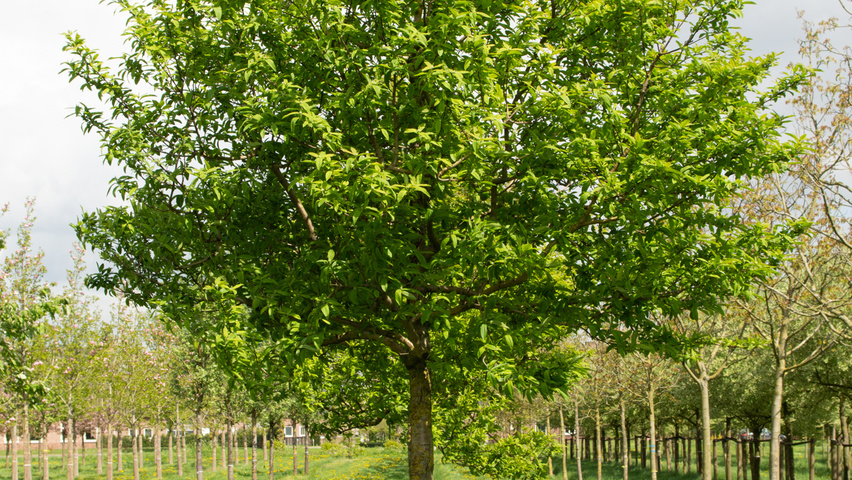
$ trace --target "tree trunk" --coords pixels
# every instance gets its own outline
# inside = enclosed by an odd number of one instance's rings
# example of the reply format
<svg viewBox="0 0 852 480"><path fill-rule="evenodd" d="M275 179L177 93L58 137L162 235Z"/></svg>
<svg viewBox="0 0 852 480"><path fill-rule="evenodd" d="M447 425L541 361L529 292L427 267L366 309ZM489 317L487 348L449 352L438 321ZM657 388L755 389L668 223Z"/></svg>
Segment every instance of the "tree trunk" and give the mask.
<svg viewBox="0 0 852 480"><path fill-rule="evenodd" d="M850 439L848 421L845 411L845 396L841 396L840 400L839 411L840 423L842 435L842 444L850 444ZM852 453L848 447L841 445L840 448L841 454L843 458L843 462L842 475L844 480L848 480L848 472L852 464Z"/></svg>
<svg viewBox="0 0 852 480"><path fill-rule="evenodd" d="M99 475L103 474L103 448L102 435L103 433L100 427L100 423L96 427L96 432L97 470L97 474Z"/></svg>
<svg viewBox="0 0 852 480"><path fill-rule="evenodd" d="M575 441L577 452L576 457L578 480L583 480L582 459L580 443L581 439L581 433L579 413L579 401L577 392L575 391L574 401L575 421Z"/></svg>
<svg viewBox="0 0 852 480"><path fill-rule="evenodd" d="M174 439L175 432L171 430L167 432L168 448L168 461L169 465L173 465L174 463L173 447Z"/></svg>
<svg viewBox="0 0 852 480"><path fill-rule="evenodd" d="M601 427L601 422L600 409L599 404L596 403L595 414L595 424L596 446L597 468L597 480L602 480L603 477L602 472L602 460L603 462L602 454Z"/></svg>
<svg viewBox="0 0 852 480"><path fill-rule="evenodd" d="M622 462L623 474L622 476L623 480L628 480L629 472L629 440L627 435L626 412L625 402L623 397L619 397L620 416L621 426L621 446Z"/></svg>
<svg viewBox="0 0 852 480"><path fill-rule="evenodd" d="M116 441L117 443L117 462L118 466L117 470L120 472L123 472L123 432L121 431L121 427L118 428Z"/></svg>
<svg viewBox="0 0 852 480"><path fill-rule="evenodd" d="M723 444L723 453L725 465L725 480L732 480L731 460L730 451L731 425L731 419L726 417L726 423Z"/></svg>
<svg viewBox="0 0 852 480"><path fill-rule="evenodd" d="M274 441L271 434L266 435L268 439L268 447L264 448L267 453L268 465L268 480L274 480ZM267 441L264 441L264 446L267 446Z"/></svg>
<svg viewBox="0 0 852 480"><path fill-rule="evenodd" d="M218 444L217 436L215 430L211 432L211 436L210 441L212 453L211 467L210 470L212 472L217 472L217 442Z"/></svg>
<svg viewBox="0 0 852 480"><path fill-rule="evenodd" d="M809 476L809 480L815 480L815 439L810 437L808 444L808 462Z"/></svg>
<svg viewBox="0 0 852 480"><path fill-rule="evenodd" d="M228 419L227 426L226 441L227 439L227 480L234 480L234 458L235 454L233 446L233 433L230 419Z"/></svg>
<svg viewBox="0 0 852 480"><path fill-rule="evenodd" d="M711 457L710 453L713 448L713 441L711 433L711 421L709 395L709 377L706 364L702 362L699 366L699 373L698 382L700 391L701 403L700 410L701 420L700 424L701 432L700 436L704 454L699 455L701 463L700 471L703 480L712 480L714 477L714 462L711 462Z"/></svg>
<svg viewBox="0 0 852 480"><path fill-rule="evenodd" d="M107 427L105 434L106 447L107 453L107 480L113 480L113 438L112 425L108 422Z"/></svg>
<svg viewBox="0 0 852 480"><path fill-rule="evenodd" d="M32 468L31 464L32 460L31 455L31 449L29 425L29 411L26 399L25 401L23 411L22 424L23 430L22 434L23 444L24 467L23 478L25 480L32 480Z"/></svg>
<svg viewBox="0 0 852 480"><path fill-rule="evenodd" d="M181 422L179 405L176 403L176 439L177 469L179 478L183 476L183 469L185 458L185 448L182 453L181 441L185 433L185 428Z"/></svg>
<svg viewBox="0 0 852 480"><path fill-rule="evenodd" d="M17 423L14 423L12 427L11 452L12 461L11 472L11 480L19 480L18 463L18 437L17 433L18 427Z"/></svg>
<svg viewBox="0 0 852 480"><path fill-rule="evenodd" d="M132 458L133 480L139 480L140 476L140 461L138 444L139 446L139 436L138 425L135 417L131 426L131 442Z"/></svg>
<svg viewBox="0 0 852 480"><path fill-rule="evenodd" d="M202 415L202 411L199 406L195 411L195 458L196 480L203 480L203 473L202 430L202 423L203 419Z"/></svg>
<svg viewBox="0 0 852 480"><path fill-rule="evenodd" d="M227 467L226 450L228 447L226 443L226 433L224 430L220 433L221 455L221 461L222 469L226 471Z"/></svg>
<svg viewBox="0 0 852 480"><path fill-rule="evenodd" d="M567 455L568 451L565 434L564 410L562 405L560 404L559 412L560 418L560 444L562 448L562 480L568 480L567 471ZM576 431L574 436L576 437Z"/></svg>
<svg viewBox="0 0 852 480"><path fill-rule="evenodd" d="M786 347L786 329L783 321L779 328L779 340L778 354L776 358L776 366L774 374L774 383L771 416L771 428L769 468L769 480L781 480L780 443L781 421L782 417L781 413L783 397L783 386L784 372L786 368L786 359L784 354ZM754 431L752 435L759 438L760 432Z"/></svg>
<svg viewBox="0 0 852 480"><path fill-rule="evenodd" d="M546 428L548 437L552 437L552 432L550 422L550 414L548 411L548 415L546 419ZM553 477L553 462L552 455L548 455L548 463L549 475Z"/></svg>
<svg viewBox="0 0 852 480"><path fill-rule="evenodd" d="M759 425L755 425L753 430L752 439L750 443L751 451L750 449L751 469L752 480L760 480L760 464L761 460L760 443L760 431L761 429Z"/></svg>
<svg viewBox="0 0 852 480"><path fill-rule="evenodd" d="M161 443L161 439L159 425L159 414L157 420L154 426L154 457L156 472L156 479L162 479L162 460Z"/></svg>
<svg viewBox="0 0 852 480"><path fill-rule="evenodd" d="M258 461L257 454L257 415L256 411L252 411L251 416L251 429L252 427L251 440L252 445L251 448L251 480L257 480L257 465Z"/></svg>
<svg viewBox="0 0 852 480"><path fill-rule="evenodd" d="M310 436L309 427L306 423L304 428L305 432L304 443L304 456L305 454L304 463L304 473L306 476L309 475L309 449L308 440Z"/></svg>
<svg viewBox="0 0 852 480"><path fill-rule="evenodd" d="M409 378L410 395L409 400L409 432L410 438L408 450L409 476L410 480L433 480L434 460L432 422L432 401L431 397L432 389L430 373L424 356L413 361L406 361Z"/></svg>
<svg viewBox="0 0 852 480"><path fill-rule="evenodd" d="M298 459L297 454L298 456L297 445L297 432L295 422L293 425L293 435L292 439L293 443L293 448L292 452L293 456L293 472L294 476L298 476L299 472L298 471Z"/></svg>
<svg viewBox="0 0 852 480"><path fill-rule="evenodd" d="M76 419L72 418L70 419L71 431L71 441L70 448L71 457L73 465L73 478L79 477L79 465L78 448L76 444L77 432L76 423Z"/></svg>
<svg viewBox="0 0 852 480"><path fill-rule="evenodd" d="M47 432L45 431L41 437L40 444L40 453L42 469L42 480L49 480L49 461L47 451Z"/></svg>
<svg viewBox="0 0 852 480"><path fill-rule="evenodd" d="M649 444L650 449L651 479L653 480L657 480L658 462L658 458L656 445L657 441L656 436L655 398L654 396L655 390L652 375L649 375L649 389L648 393L649 403L649 423L650 437Z"/></svg>

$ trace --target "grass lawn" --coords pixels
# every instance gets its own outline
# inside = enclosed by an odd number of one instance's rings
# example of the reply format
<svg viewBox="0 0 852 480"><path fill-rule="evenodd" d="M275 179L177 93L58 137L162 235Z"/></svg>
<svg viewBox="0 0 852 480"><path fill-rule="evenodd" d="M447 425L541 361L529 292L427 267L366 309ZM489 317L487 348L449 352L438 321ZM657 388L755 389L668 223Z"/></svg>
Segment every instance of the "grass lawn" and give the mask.
<svg viewBox="0 0 852 480"><path fill-rule="evenodd" d="M304 450L300 445L298 458L301 480L408 480L408 472L405 450L388 450L381 448L363 449L352 459L317 448L310 448L310 474L305 477L303 473ZM477 477L456 466L442 464L439 454L436 458L434 480L490 480L486 477ZM292 447L276 450L274 478L293 478ZM163 478L167 480L195 479L193 463L185 464L183 477L178 477L176 466L167 464L167 456L164 449ZM795 447L796 480L808 480L806 445ZM99 475L95 471L96 461L95 452L90 450L80 472L80 479L106 479L106 473ZM657 480L700 480L693 464L690 474L679 474L665 470L665 460ZM155 480L153 453L149 448L145 453L144 466L140 471L140 480ZM208 449L205 456L205 466L204 479L209 480L226 480L227 476L220 466L215 472L210 469L212 456ZM50 459L50 477L55 480L65 479L65 471L61 467L61 456L52 452ZM816 480L828 480L830 476L820 445L817 449ZM620 464L603 463L603 476L604 480L618 480L622 478ZM132 480L131 456L125 451L124 460L124 471L115 471L114 480ZM632 466L629 470L629 479L634 480L650 480L650 470ZM239 461L235 468L235 480L250 480L250 467ZM596 480L596 461L583 461L584 480ZM768 447L765 447L762 458L761 479L768 479ZM261 455L258 467L258 480L265 480L269 478L266 464ZM562 480L561 458L553 458L554 468L553 480ZM577 480L576 462L568 461L568 480ZM724 480L723 458L719 447L718 456L718 480ZM0 468L0 480L11 479L10 468ZM736 477L736 457L732 455L733 480L748 480ZM34 469L33 480L39 480L43 477L40 469ZM194 458L192 450L188 449L190 460ZM19 472L19 480L23 478L22 467ZM5 465L0 458L0 467Z"/></svg>

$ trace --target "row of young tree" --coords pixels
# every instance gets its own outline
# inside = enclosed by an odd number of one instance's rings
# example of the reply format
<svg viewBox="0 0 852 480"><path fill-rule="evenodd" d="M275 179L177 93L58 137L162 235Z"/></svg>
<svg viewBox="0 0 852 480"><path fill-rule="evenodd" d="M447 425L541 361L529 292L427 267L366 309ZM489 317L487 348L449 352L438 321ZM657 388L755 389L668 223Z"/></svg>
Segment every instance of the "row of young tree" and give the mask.
<svg viewBox="0 0 852 480"><path fill-rule="evenodd" d="M251 395L234 374L215 361L215 353L203 336L167 324L150 311L134 307L119 299L105 316L82 284L85 267L82 250L76 246L69 252L73 265L60 292L50 292L57 287L46 283L42 252L33 246L31 234L35 220L34 200L27 201L26 216L16 232L16 249L5 256L0 276L2 290L4 357L0 412L12 477L32 480L33 466L41 468L43 478L48 478L46 447L33 455L30 438L47 447L48 433L62 434L63 462L68 480L78 477L83 435L96 439L98 473L113 479L113 458L123 467L121 445L129 431L133 478L138 480L142 461L141 430L151 431L157 479L162 477L161 441L166 437L171 459L172 445L184 443L177 456L178 474L184 474L186 432L210 431L209 438L195 434L195 472L202 479L202 441L212 443L215 457L217 436L221 436L223 468L228 468L228 479L233 477L237 424L242 430L244 446L251 446L252 478L257 478L258 429L267 440L262 443L265 458L276 437L283 438L283 420L297 418L306 426L313 417L289 393L288 380L267 370L256 373L258 377L272 378L265 398ZM27 330L15 331L13 320L18 318ZM4 243L10 232L2 232ZM23 459L23 468L19 463L19 452Z"/></svg>

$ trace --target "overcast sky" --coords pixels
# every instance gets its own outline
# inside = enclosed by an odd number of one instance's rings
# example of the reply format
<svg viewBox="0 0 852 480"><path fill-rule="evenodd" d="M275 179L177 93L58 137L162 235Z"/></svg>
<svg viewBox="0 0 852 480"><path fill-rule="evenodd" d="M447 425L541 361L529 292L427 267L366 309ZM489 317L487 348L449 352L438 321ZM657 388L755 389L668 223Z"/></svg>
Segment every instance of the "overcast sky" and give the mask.
<svg viewBox="0 0 852 480"><path fill-rule="evenodd" d="M68 83L64 74L60 74L61 63L69 59L61 50L65 42L63 32L74 30L86 38L90 46L99 49L105 58L121 53L124 18L115 14L115 7L95 0L32 0L5 2L0 20L0 204L9 203L10 211L0 219L0 228L14 230L24 216L23 206L27 197L37 197L34 243L45 251L49 280L63 284L66 270L72 266L68 252L76 238L69 224L74 223L83 210L89 211L110 203L107 193L108 180L118 172L103 165L97 138L93 135L83 136L77 118L67 118L76 103L93 99ZM746 6L744 18L736 22L744 34L753 39L752 48L755 55L772 51L783 52L782 65L796 60L797 41L802 31L796 9L804 9L806 20L817 21L834 16L844 20L848 17L836 0L756 0L756 4ZM90 270L97 259L89 255Z"/></svg>

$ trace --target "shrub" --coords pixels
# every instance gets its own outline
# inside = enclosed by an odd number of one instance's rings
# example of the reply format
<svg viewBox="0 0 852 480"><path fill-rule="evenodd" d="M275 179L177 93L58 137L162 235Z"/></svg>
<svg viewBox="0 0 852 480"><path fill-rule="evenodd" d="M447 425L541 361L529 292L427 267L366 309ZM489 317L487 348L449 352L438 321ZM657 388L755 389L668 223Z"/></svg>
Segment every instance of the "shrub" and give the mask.
<svg viewBox="0 0 852 480"><path fill-rule="evenodd" d="M402 445L400 442L393 440L389 440L384 443L384 448L387 449L391 449L395 450L402 449Z"/></svg>

